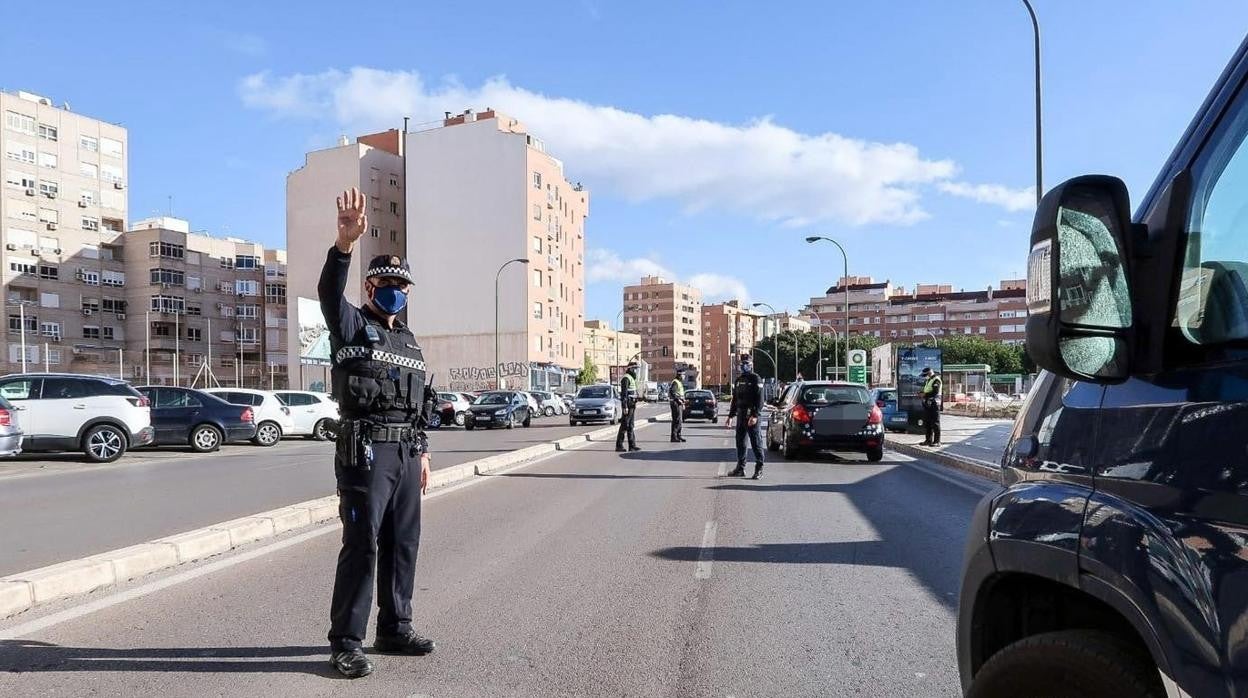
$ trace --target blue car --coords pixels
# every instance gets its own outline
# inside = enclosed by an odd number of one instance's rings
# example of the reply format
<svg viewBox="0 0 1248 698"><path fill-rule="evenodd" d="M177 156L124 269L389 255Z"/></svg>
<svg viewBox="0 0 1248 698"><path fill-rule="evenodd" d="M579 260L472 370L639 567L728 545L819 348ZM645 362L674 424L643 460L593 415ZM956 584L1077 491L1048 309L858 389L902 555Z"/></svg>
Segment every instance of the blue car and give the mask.
<svg viewBox="0 0 1248 698"><path fill-rule="evenodd" d="M896 432L905 432L908 425L908 413L899 409L897 388L891 387L879 387L871 390L871 398L883 413L884 425L886 430Z"/></svg>

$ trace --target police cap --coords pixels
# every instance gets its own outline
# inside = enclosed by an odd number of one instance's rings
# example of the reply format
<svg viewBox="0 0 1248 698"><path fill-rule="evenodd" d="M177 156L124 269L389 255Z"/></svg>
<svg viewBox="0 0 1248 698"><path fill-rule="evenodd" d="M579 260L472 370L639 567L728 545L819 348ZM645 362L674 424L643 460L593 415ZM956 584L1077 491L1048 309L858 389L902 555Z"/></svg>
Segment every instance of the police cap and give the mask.
<svg viewBox="0 0 1248 698"><path fill-rule="evenodd" d="M365 278L393 278L401 280L409 284L414 284L414 280L411 275L408 263L399 257L390 255L379 255L372 259L365 274Z"/></svg>

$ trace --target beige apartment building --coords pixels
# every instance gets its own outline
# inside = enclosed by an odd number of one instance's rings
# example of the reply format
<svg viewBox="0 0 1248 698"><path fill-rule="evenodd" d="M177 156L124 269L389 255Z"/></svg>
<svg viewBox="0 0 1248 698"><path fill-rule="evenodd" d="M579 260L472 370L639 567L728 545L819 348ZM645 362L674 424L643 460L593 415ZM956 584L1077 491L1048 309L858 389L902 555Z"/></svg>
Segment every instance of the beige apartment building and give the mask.
<svg viewBox="0 0 1248 698"><path fill-rule="evenodd" d="M704 386L726 389L736 375L738 358L742 353L751 353L753 348L764 336L764 316L748 307L743 307L740 300L732 300L720 303L702 306L702 382Z"/></svg>
<svg viewBox="0 0 1248 698"><path fill-rule="evenodd" d="M140 220L124 236L127 312L118 316L127 338L128 379L149 384L267 388L287 388L285 360L272 361L275 352L268 342L281 340L280 333L268 333L268 319L284 312L285 282L282 250L265 250L260 244L236 238L220 238L190 231L188 222L171 216ZM270 298L282 299L270 308Z"/></svg>
<svg viewBox="0 0 1248 698"><path fill-rule="evenodd" d="M464 390L494 387L497 378L495 367L496 335L502 383L507 387L570 390L583 363L585 221L589 212L589 193L566 177L562 162L546 151L544 143L513 118L488 110L450 115L433 127L407 133L407 251L418 284L409 302L414 329L437 385Z"/></svg>
<svg viewBox="0 0 1248 698"><path fill-rule="evenodd" d="M286 207L286 265L291 271L281 295L286 307L286 330L297 332L297 338L286 343L285 358L291 385L314 390L329 390L329 344L327 330L319 306L316 287L328 250L336 240L336 198L345 190L356 186L368 196L368 231L356 244L346 291L348 300L357 305L362 304L363 271L372 257L382 254L402 256L406 255L403 144L398 128L381 133L359 136L353 144L343 137L335 147L307 153L304 165L287 176ZM413 297L429 291L422 278L423 258L418 254L410 261L418 281ZM280 329L277 315L265 318L266 330Z"/></svg>
<svg viewBox="0 0 1248 698"><path fill-rule="evenodd" d="M621 365L641 351L641 338L638 334L612 329L608 322L600 320L586 320L582 332L582 345L586 354L595 368L598 380L612 380L612 367Z"/></svg>
<svg viewBox="0 0 1248 698"><path fill-rule="evenodd" d="M689 374L700 374L704 365L702 341L703 315L700 290L690 286L666 281L660 277L650 276L641 279L639 284L627 286L623 289L624 330L642 336L641 357L650 364L650 380L661 382L670 381L678 368Z"/></svg>
<svg viewBox="0 0 1248 698"><path fill-rule="evenodd" d="M23 345L26 369L123 374L125 329L115 316L126 314L126 277L120 239L127 220L128 135L125 128L69 111L68 105L55 106L51 99L26 92L0 93L0 237L0 263L8 321L0 332L2 373L22 371Z"/></svg>

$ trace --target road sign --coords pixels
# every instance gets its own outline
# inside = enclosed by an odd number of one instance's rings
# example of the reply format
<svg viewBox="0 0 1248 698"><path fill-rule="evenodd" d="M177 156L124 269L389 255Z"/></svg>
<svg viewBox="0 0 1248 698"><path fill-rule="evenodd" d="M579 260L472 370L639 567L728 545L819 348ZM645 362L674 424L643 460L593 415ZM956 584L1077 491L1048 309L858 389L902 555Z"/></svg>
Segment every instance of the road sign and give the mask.
<svg viewBox="0 0 1248 698"><path fill-rule="evenodd" d="M860 349L853 349L848 352L848 380L851 382L861 383L865 384L867 381L867 371L866 367L867 357L867 351Z"/></svg>

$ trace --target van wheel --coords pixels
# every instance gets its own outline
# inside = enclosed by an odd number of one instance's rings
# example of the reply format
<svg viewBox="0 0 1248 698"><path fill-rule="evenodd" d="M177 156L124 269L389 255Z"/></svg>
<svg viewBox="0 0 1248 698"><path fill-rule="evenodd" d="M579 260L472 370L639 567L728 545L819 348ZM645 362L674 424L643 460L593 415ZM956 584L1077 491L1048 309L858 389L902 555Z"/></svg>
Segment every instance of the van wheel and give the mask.
<svg viewBox="0 0 1248 698"><path fill-rule="evenodd" d="M883 447L869 448L866 453L868 461L873 462L878 462L882 460L883 456Z"/></svg>
<svg viewBox="0 0 1248 698"><path fill-rule="evenodd" d="M204 453L213 452L219 449L222 439L220 432L215 427L205 424L196 427L192 431L189 437L189 444L193 451L200 453Z"/></svg>
<svg viewBox="0 0 1248 698"><path fill-rule="evenodd" d="M326 418L320 420L314 425L313 438L318 441L324 441L333 440L333 435L329 428L331 420Z"/></svg>
<svg viewBox="0 0 1248 698"><path fill-rule="evenodd" d="M282 434L281 426L276 423L271 421L260 422L255 435L251 440L253 444L264 447L270 447L275 445L280 441Z"/></svg>
<svg viewBox="0 0 1248 698"><path fill-rule="evenodd" d="M1001 698L1020 695L1023 691L1030 696L1084 696L1095 698L1130 695L1151 698L1163 698L1165 694L1157 668L1138 650L1125 641L1109 633L1095 630L1070 630L1038 634L1013 643L992 656L974 677L968 698Z"/></svg>
<svg viewBox="0 0 1248 698"><path fill-rule="evenodd" d="M120 458L126 451L126 437L121 430L114 426L105 424L93 427L84 435L82 443L83 451L88 461L96 463L111 463Z"/></svg>

